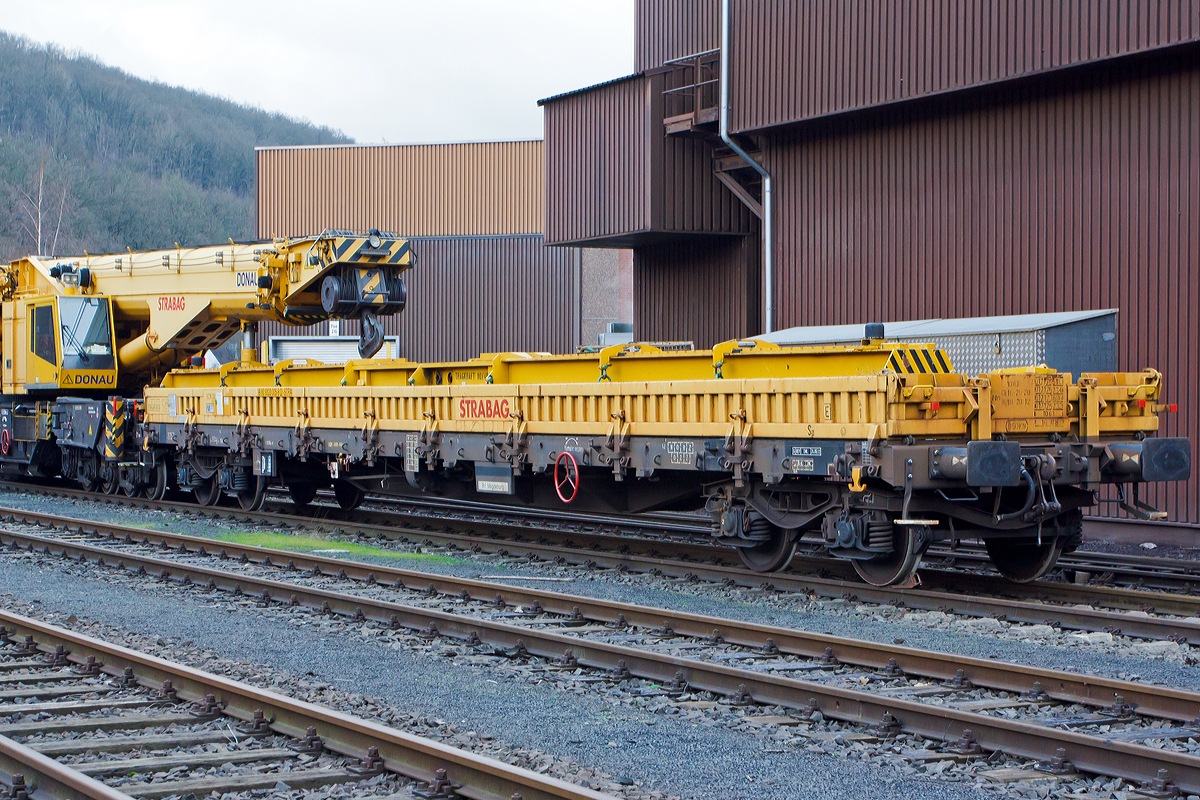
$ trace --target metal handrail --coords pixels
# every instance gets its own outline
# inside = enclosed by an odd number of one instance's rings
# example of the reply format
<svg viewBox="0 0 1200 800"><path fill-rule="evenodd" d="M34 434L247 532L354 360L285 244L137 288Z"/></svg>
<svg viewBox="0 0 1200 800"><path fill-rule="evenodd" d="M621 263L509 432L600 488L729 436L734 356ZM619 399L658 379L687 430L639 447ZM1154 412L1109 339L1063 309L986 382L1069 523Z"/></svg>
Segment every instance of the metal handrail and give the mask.
<svg viewBox="0 0 1200 800"><path fill-rule="evenodd" d="M702 111L715 109L717 102L716 91L705 88L719 85L718 70L720 49L714 49L693 54L664 62L664 66L672 66L672 73L679 73L682 85L663 90L662 94L670 101L667 116L673 118L689 114L693 116L693 125L700 122L699 115Z"/></svg>
<svg viewBox="0 0 1200 800"><path fill-rule="evenodd" d="M701 86L719 83L719 79L714 79L710 80L687 85L665 90L661 93L665 95L694 89Z"/></svg>
<svg viewBox="0 0 1200 800"><path fill-rule="evenodd" d="M708 55L719 54L721 48L716 48L709 50L700 52L681 57L663 62L664 66L695 60L696 59Z"/></svg>

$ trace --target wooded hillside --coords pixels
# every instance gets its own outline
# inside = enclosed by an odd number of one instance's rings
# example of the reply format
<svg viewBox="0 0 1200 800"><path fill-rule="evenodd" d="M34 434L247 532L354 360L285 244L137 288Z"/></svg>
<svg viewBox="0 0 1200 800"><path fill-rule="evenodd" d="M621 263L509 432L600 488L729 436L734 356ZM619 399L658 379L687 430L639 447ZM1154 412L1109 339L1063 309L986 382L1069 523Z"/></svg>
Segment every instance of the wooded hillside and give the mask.
<svg viewBox="0 0 1200 800"><path fill-rule="evenodd" d="M199 93L135 78L117 69L0 33L0 258L6 260L33 252L52 255L111 252L213 243L252 238L254 146L350 142L342 133Z"/></svg>

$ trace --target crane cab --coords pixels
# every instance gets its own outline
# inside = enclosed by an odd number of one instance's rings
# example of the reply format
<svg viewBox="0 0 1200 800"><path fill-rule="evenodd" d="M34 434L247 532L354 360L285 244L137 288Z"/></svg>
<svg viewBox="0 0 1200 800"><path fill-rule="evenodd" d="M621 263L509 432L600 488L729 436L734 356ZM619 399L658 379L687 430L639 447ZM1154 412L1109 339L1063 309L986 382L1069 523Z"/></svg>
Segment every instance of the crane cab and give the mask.
<svg viewBox="0 0 1200 800"><path fill-rule="evenodd" d="M61 390L84 393L112 391L116 386L117 378L116 344L110 298L101 296L70 295L42 297L26 300L23 314L12 314L13 337L5 336L4 384L15 388L23 385L24 391ZM10 342L21 351L8 353Z"/></svg>

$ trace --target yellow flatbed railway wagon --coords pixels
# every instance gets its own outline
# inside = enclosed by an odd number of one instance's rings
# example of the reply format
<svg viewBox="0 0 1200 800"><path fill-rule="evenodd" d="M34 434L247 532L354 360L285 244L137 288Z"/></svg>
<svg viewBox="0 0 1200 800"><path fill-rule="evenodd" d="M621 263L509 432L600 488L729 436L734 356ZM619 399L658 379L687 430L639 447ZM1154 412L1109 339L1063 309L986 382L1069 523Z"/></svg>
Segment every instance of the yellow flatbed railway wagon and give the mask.
<svg viewBox="0 0 1200 800"><path fill-rule="evenodd" d="M132 426L144 386L157 385L168 372L243 333L243 359L252 360L255 324L266 319L300 325L331 318L357 317L363 321L360 352L371 356L383 342L380 315L397 313L404 308L407 293L401 274L414 264L408 241L374 231L360 235L332 230L319 236L256 243L71 258L26 257L0 268L3 362L0 402L0 472L7 475L51 476L61 474L92 488L138 490L152 479L153 463L146 464L138 440L125 432Z"/></svg>
<svg viewBox="0 0 1200 800"><path fill-rule="evenodd" d="M249 508L260 505L266 485L279 481L300 505L331 484L341 505L352 509L367 493L431 493L447 497L599 510L705 509L713 516L712 537L736 547L747 565L764 572L785 567L801 534L819 535L834 556L850 559L863 579L882 586L903 583L913 574L925 549L935 540L980 538L1000 571L1016 581L1034 580L1081 540L1082 509L1094 503L1101 484L1116 484L1128 512L1144 518L1164 516L1139 501L1140 482L1180 480L1191 475L1190 444L1185 438L1156 438L1162 384L1156 371L1069 376L1043 367L1001 371L975 377L954 374L947 355L933 346L885 343L880 326L868 326L868 338L856 347L784 348L756 341L728 342L710 351L662 352L645 345L625 345L574 356L502 352L459 363L418 364L400 360L361 360L342 365L244 363L236 368L175 370L146 392L141 444L158 471L149 491L160 496L173 481L209 504L227 491Z"/></svg>
<svg viewBox="0 0 1200 800"><path fill-rule="evenodd" d="M415 493L596 511L707 510L715 539L736 548L746 564L763 572L786 567L800 535L820 537L834 556L850 559L863 579L882 586L909 580L931 541L980 538L1000 571L1016 581L1037 578L1080 540L1082 513L1104 483L1116 485L1124 509L1143 518L1163 516L1140 501L1139 483L1186 479L1192 470L1189 441L1156 437L1162 390L1157 371L1070 376L1040 367L974 376L955 374L945 353L933 346L886 343L877 324L856 347L783 348L757 341L730 341L709 351L664 352L647 345L626 345L575 355L499 353L451 364L369 359L383 341L379 315L400 312L407 298L402 273L416 263L407 241L388 234L329 231L319 236L253 244L62 259L27 257L0 269L3 363L0 403L0 474L62 478L95 490L162 497L172 488L188 491L204 506L230 496L247 509L260 508L269 485L283 485L300 505L329 485L344 508L356 507L367 493ZM362 319L361 359L339 366L293 362L267 366L256 361L255 325L264 319L296 324L349 316ZM215 370L203 369L201 355L242 332L241 360Z"/></svg>

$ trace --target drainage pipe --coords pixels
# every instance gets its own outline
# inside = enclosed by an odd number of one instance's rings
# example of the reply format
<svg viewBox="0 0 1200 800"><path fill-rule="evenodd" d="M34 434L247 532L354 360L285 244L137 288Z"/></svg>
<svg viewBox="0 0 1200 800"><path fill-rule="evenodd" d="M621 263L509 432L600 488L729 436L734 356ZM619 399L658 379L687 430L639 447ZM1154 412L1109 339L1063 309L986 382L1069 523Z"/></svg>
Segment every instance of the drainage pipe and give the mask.
<svg viewBox="0 0 1200 800"><path fill-rule="evenodd" d="M719 115L719 132L721 140L762 176L762 205L763 293L764 306L763 323L763 333L772 333L774 309L773 290L772 184L771 175L732 139L729 133L729 48L731 21L731 0L721 0L721 13L720 76L719 83L720 102Z"/></svg>

